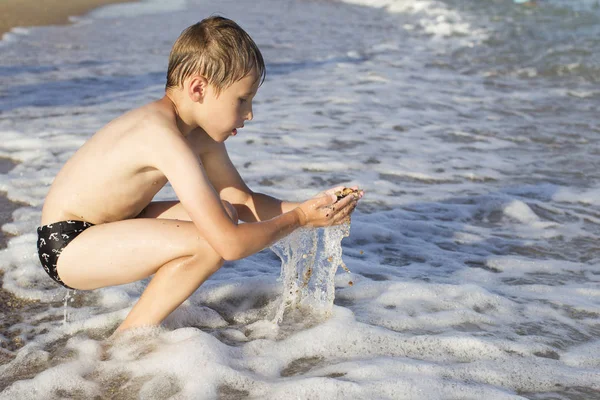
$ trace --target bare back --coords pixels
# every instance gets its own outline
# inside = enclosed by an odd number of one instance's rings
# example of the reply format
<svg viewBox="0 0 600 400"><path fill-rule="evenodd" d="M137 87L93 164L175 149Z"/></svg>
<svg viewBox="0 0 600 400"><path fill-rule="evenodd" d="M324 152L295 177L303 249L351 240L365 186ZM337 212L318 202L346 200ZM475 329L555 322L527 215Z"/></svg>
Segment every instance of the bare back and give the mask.
<svg viewBox="0 0 600 400"><path fill-rule="evenodd" d="M164 99L149 104L125 114L108 124L89 139L68 161L55 178L44 204L42 215L42 225L69 219L82 220L96 224L118 221L135 217L147 206L159 190L166 184L167 180L163 173L150 165L151 153L157 150L152 148L158 135L166 135L177 129L175 114L171 105Z"/></svg>

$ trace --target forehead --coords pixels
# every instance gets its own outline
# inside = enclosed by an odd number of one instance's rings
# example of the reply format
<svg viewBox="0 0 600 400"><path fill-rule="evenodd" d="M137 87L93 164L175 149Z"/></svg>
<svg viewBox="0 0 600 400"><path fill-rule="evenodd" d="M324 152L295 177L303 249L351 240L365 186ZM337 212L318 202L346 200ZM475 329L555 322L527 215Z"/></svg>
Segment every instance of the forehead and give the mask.
<svg viewBox="0 0 600 400"><path fill-rule="evenodd" d="M235 82L231 85L229 89L238 93L247 94L252 94L256 92L260 83L258 74L254 68L250 73L243 78Z"/></svg>

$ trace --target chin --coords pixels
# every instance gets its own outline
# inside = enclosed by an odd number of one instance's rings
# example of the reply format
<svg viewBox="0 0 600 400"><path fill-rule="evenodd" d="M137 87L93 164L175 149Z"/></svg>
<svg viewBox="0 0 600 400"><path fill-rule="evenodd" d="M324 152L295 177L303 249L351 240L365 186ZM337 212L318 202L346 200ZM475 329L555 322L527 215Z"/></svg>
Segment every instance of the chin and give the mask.
<svg viewBox="0 0 600 400"><path fill-rule="evenodd" d="M208 133L208 136L214 141L218 143L221 143L225 141L229 136L230 135L219 133Z"/></svg>
<svg viewBox="0 0 600 400"><path fill-rule="evenodd" d="M217 142L220 143L226 142L225 141L231 136L228 135L223 135L221 136L213 139Z"/></svg>

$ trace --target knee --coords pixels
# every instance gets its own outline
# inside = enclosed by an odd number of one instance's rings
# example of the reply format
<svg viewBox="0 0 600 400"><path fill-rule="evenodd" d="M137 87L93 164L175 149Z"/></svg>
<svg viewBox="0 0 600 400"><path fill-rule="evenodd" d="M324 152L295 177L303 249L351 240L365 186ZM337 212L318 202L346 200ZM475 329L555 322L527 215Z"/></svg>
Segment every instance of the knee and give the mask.
<svg viewBox="0 0 600 400"><path fill-rule="evenodd" d="M218 256L218 261L208 266L207 267L207 271L209 274L209 276L213 274L219 270L223 265L225 261L223 258L219 257Z"/></svg>
<svg viewBox="0 0 600 400"><path fill-rule="evenodd" d="M238 215L237 211L233 205L227 201L223 200L222 199L222 203L225 209L232 221L236 224L238 223Z"/></svg>

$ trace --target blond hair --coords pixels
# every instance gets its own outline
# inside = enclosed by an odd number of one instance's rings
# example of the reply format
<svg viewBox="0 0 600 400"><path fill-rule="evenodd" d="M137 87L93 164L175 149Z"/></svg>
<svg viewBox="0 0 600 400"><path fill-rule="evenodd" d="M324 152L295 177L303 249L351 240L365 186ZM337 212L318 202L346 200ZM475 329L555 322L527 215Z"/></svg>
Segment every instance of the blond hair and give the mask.
<svg viewBox="0 0 600 400"><path fill-rule="evenodd" d="M166 88L167 90L181 86L186 78L198 74L206 78L208 82L216 88L217 93L256 70L261 85L266 75L266 70L262 54L253 40L240 26L233 21L219 16L214 16L205 19L189 27L183 31L174 44L169 57Z"/></svg>

